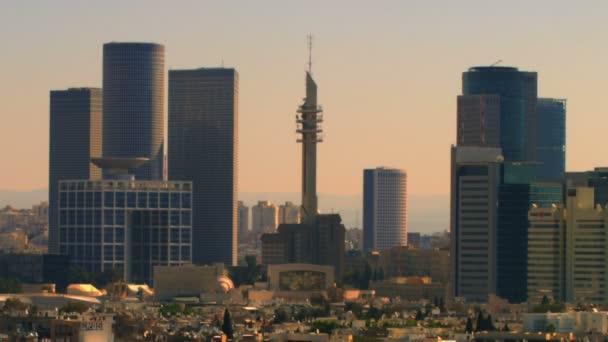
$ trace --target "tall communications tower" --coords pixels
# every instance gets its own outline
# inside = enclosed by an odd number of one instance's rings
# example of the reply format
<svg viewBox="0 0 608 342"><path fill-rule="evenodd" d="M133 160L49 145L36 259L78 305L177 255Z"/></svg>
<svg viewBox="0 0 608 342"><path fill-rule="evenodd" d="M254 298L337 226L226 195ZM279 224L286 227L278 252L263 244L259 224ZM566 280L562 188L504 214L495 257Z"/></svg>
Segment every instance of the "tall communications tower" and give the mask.
<svg viewBox="0 0 608 342"><path fill-rule="evenodd" d="M303 103L299 108L296 115L297 133L302 135L298 138L297 142L302 143L302 223L313 224L318 211L317 208L316 177L317 143L322 142L322 131L321 124L323 119L321 106L317 105L317 86L312 77L311 64L311 58L312 36L309 36L309 57L308 70L306 73L306 96Z"/></svg>

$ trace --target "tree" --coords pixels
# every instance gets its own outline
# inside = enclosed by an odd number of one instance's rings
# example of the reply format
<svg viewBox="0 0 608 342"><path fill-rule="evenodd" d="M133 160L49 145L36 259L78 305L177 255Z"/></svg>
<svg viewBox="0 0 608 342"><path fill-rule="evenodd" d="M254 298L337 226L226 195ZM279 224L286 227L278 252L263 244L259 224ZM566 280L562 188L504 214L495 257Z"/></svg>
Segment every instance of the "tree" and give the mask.
<svg viewBox="0 0 608 342"><path fill-rule="evenodd" d="M486 326L487 330L492 331L496 330L495 329L494 325L493 327L492 316L490 315L488 315L488 317L486 321Z"/></svg>
<svg viewBox="0 0 608 342"><path fill-rule="evenodd" d="M482 331L487 330L485 319L481 311L478 312L478 313L476 325L475 332L479 332Z"/></svg>
<svg viewBox="0 0 608 342"><path fill-rule="evenodd" d="M556 332L556 328L555 325L551 324L548 324L545 329L545 332L549 333L553 333Z"/></svg>
<svg viewBox="0 0 608 342"><path fill-rule="evenodd" d="M234 337L234 330L233 321L231 317L230 313L226 307L224 314L222 327L221 328L224 333L227 337L228 338L233 339Z"/></svg>
<svg viewBox="0 0 608 342"><path fill-rule="evenodd" d="M340 324L336 321L333 320L329 321L321 321L317 320L312 323L311 328L311 332L316 332L317 330L321 333L325 333L331 335L334 330L339 328Z"/></svg>
<svg viewBox="0 0 608 342"><path fill-rule="evenodd" d="M542 305L546 305L550 304L550 298L549 300L548 296L544 295L542 298L541 303Z"/></svg>
<svg viewBox="0 0 608 342"><path fill-rule="evenodd" d="M502 330L505 332L509 332L510 330L510 328L509 328L507 323L504 324L506 325L504 325Z"/></svg>
<svg viewBox="0 0 608 342"><path fill-rule="evenodd" d="M82 267L78 265L73 265L68 268L67 276L68 284L74 284L91 283L93 278L91 274L90 274Z"/></svg>
<svg viewBox="0 0 608 342"><path fill-rule="evenodd" d="M417 320L415 321L419 321L424 319L424 316L421 310L419 308L416 313L415 319Z"/></svg>
<svg viewBox="0 0 608 342"><path fill-rule="evenodd" d="M4 312L19 311L23 311L27 309L28 305L24 303L18 298L7 298L4 304L3 309Z"/></svg>
<svg viewBox="0 0 608 342"><path fill-rule="evenodd" d="M473 323L471 317L468 317L466 323L465 333L473 333Z"/></svg>

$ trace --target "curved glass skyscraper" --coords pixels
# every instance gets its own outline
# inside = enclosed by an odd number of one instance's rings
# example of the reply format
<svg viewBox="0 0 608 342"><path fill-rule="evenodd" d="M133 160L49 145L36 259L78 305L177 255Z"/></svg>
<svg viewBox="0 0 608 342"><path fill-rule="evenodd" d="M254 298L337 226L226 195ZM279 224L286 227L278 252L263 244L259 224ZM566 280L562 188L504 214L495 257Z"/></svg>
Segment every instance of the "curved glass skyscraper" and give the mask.
<svg viewBox="0 0 608 342"><path fill-rule="evenodd" d="M164 46L152 43L112 43L103 44L103 157L147 157L151 160L142 167L130 171L138 180L158 180L163 178L164 132L164 86L165 82L164 63Z"/></svg>
<svg viewBox="0 0 608 342"><path fill-rule="evenodd" d="M537 72L523 72L514 67L490 66L488 67L473 67L463 73L462 88L463 95L497 95L499 103L500 129L495 131L500 135L499 140L506 161L536 161L536 113L537 91Z"/></svg>

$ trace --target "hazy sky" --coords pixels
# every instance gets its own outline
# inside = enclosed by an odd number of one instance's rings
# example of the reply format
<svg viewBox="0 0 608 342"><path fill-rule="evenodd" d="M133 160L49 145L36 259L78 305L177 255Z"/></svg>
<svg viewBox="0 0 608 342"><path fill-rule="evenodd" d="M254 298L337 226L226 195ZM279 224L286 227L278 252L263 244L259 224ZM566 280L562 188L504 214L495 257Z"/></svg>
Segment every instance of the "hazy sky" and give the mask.
<svg viewBox="0 0 608 342"><path fill-rule="evenodd" d="M456 97L460 92L461 73L472 65L488 65L502 58L503 64L539 72L539 96L568 98L567 166L571 170L581 170L608 164L603 140L608 124L606 97L608 78L608 1L598 1L350 1L147 1L16 1L0 1L0 144L3 148L0 166L0 189L26 190L47 187L48 153L49 90L83 86L102 86L102 43L112 41L153 41L166 45L166 67L178 69L222 65L235 67L240 74L239 155L241 192L298 192L300 187L300 147L296 142L294 114L304 95L304 73L307 59L306 34L314 34L313 71L319 87L319 100L325 110L325 141L319 147L319 192L339 194L358 194L362 188L362 168L382 165L407 169L409 193L424 195L448 194L450 144L455 143Z"/></svg>

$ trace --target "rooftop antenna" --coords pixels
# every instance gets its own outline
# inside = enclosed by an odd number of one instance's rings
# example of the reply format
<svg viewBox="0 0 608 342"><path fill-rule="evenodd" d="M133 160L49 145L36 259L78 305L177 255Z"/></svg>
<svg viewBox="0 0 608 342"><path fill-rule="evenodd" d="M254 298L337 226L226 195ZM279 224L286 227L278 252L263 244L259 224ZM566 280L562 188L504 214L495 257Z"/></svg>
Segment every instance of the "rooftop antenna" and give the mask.
<svg viewBox="0 0 608 342"><path fill-rule="evenodd" d="M224 68L224 60L222 56L221 61L221 67Z"/></svg>
<svg viewBox="0 0 608 342"><path fill-rule="evenodd" d="M503 61L499 59L500 60L498 60L489 66L492 67L493 67L501 63Z"/></svg>
<svg viewBox="0 0 608 342"><path fill-rule="evenodd" d="M308 42L308 50L309 54L308 63L308 72L311 73L312 73L312 52L313 42L313 38L312 34L308 34L307 36Z"/></svg>

